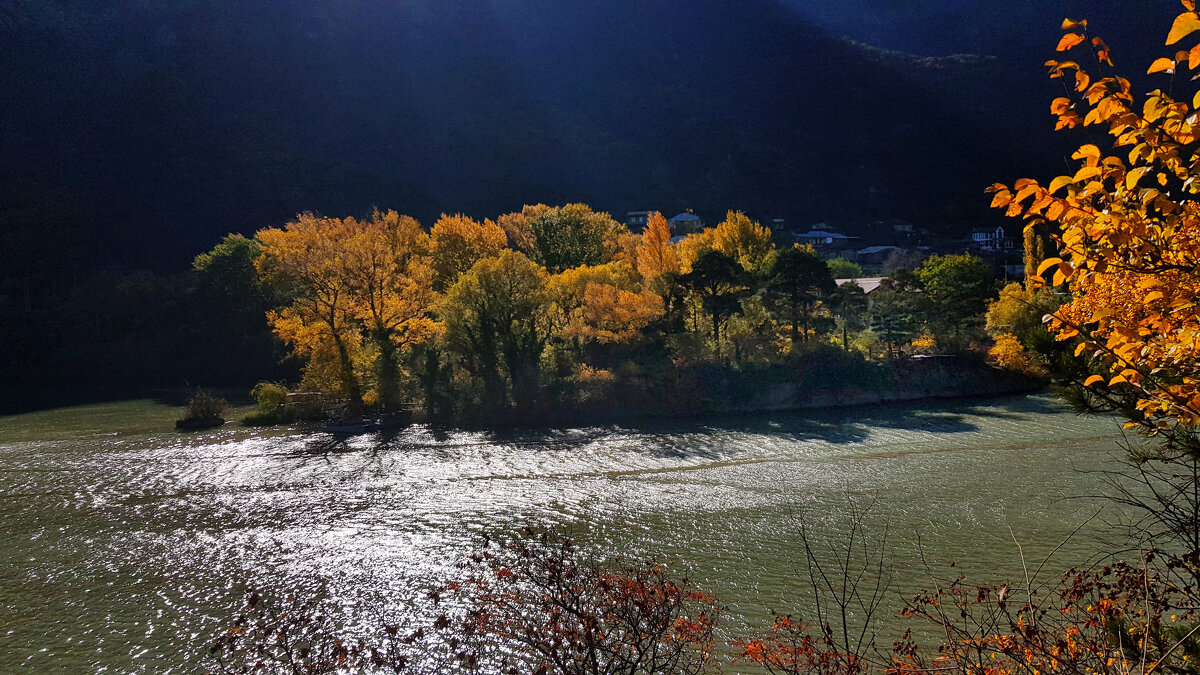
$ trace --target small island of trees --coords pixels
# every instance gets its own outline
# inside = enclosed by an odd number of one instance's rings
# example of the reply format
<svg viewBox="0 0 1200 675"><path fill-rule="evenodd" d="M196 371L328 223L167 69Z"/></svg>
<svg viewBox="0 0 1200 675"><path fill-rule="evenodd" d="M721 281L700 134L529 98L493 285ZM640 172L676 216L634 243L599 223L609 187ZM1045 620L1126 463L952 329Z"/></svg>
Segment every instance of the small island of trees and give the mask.
<svg viewBox="0 0 1200 675"><path fill-rule="evenodd" d="M262 307L271 330L303 368L296 391L342 402L349 414L414 406L431 421L484 425L589 420L637 414L691 414L722 411L747 388L807 380L826 390L881 386L886 361L919 353L985 354L989 343L983 316L999 287L987 262L969 255L932 255L913 271L898 269L869 296L854 281L836 284L834 273L854 270L842 260L827 262L809 245L778 246L769 230L736 210L715 226L675 238L661 213L652 213L642 233L634 233L608 215L579 203L556 207L537 205L482 221L460 214L443 216L429 228L395 211L376 210L363 220L302 214L282 227L259 230L253 239L233 234L195 261L195 274L233 280L243 288L226 293L231 302ZM281 385L256 389L269 395L255 421L289 421L293 416L277 414ZM999 363L1025 373L1035 370L1022 349L1006 341ZM1012 327L998 318L996 330L1030 335L1038 325ZM245 307L224 307L220 312L245 312Z"/></svg>

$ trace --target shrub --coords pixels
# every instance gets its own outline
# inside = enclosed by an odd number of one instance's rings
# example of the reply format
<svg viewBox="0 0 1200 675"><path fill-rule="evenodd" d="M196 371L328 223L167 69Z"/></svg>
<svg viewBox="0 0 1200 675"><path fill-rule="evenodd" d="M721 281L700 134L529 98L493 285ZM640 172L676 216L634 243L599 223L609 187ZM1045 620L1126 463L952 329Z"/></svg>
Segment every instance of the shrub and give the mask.
<svg viewBox="0 0 1200 675"><path fill-rule="evenodd" d="M260 412L268 412L287 404L288 389L281 383L275 383L263 381L257 384L250 392L251 396L255 401Z"/></svg>
<svg viewBox="0 0 1200 675"><path fill-rule="evenodd" d="M997 366L1006 370L1023 373L1030 373L1033 366L1020 341L1016 336L1010 333L1006 333L996 337L994 345L989 352L989 359Z"/></svg>
<svg viewBox="0 0 1200 675"><path fill-rule="evenodd" d="M199 391L191 400L188 405L188 412L184 419L195 420L203 420L217 418L221 417L228 404L226 400L213 396L205 391Z"/></svg>
<svg viewBox="0 0 1200 675"><path fill-rule="evenodd" d="M376 634L354 639L314 601L266 599L251 593L246 610L208 644L208 670L229 673L449 672L470 673L701 673L713 666L714 630L719 608L711 596L673 574L670 566L646 562L594 563L570 542L527 531L502 543L489 542L465 563L469 577L428 595L436 607L442 607L441 595L455 600L429 624L410 631L386 622Z"/></svg>

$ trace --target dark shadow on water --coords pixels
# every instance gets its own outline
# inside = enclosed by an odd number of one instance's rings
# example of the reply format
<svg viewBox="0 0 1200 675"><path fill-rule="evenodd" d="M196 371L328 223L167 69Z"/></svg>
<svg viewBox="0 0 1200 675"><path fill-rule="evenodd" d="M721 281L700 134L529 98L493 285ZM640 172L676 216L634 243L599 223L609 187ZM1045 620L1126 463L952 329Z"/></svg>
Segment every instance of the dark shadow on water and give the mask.
<svg viewBox="0 0 1200 675"><path fill-rule="evenodd" d="M814 442L842 445L861 444L880 429L948 436L980 431L981 418L1020 421L1036 415L1067 413L1070 409L1048 396L1034 395L988 399L940 400L841 408L717 415L704 417L650 419L627 423L558 429L474 431L415 424L407 429L354 435L313 434L294 454L309 458L354 453L393 455L406 452L419 452L440 461L457 462L470 447L489 454L534 450L548 452L596 452L633 444L646 457L721 460L763 437L763 442L799 443Z"/></svg>
<svg viewBox="0 0 1200 675"><path fill-rule="evenodd" d="M728 455L731 448L750 442L755 435L787 442L824 442L840 446L864 442L873 430L888 429L950 435L980 431L977 418L1021 419L1030 415L1063 413L1066 408L1043 396L1013 396L992 399L940 400L841 408L717 415L703 417L651 419L599 426L533 430L468 431L420 426L395 438L394 449L417 447L445 450L447 460L453 459L455 446L492 445L498 451L532 448L561 451L601 444L615 445L636 440L648 456L716 459Z"/></svg>

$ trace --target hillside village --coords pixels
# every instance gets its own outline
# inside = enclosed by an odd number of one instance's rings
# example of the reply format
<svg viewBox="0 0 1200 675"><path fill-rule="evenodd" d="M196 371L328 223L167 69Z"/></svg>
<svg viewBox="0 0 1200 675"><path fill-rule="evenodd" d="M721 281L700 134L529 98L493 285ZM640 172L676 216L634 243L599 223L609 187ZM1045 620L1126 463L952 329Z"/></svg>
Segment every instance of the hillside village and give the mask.
<svg viewBox="0 0 1200 675"><path fill-rule="evenodd" d="M958 237L934 236L929 229L898 218L867 223L851 230L822 222L800 227L783 218L758 218L758 222L772 231L777 246L785 246L793 243L810 246L826 260L841 259L858 265L862 271L862 282L873 287L863 289L869 292L878 285L877 278L902 268L912 270L928 256L969 253L987 261L998 279L1020 281L1024 274L1020 236L1000 225L960 229ZM681 241L686 235L701 231L707 225L703 219L689 210L668 218L674 242ZM628 211L622 221L633 233L641 233L653 211Z"/></svg>

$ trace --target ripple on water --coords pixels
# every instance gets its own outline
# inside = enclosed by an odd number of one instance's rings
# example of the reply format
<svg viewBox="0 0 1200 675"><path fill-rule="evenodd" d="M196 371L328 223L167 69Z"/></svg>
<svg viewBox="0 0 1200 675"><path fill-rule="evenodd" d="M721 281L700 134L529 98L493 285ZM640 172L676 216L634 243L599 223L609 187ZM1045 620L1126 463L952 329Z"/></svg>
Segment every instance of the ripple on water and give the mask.
<svg viewBox="0 0 1200 675"><path fill-rule="evenodd" d="M730 606L727 632L776 610L804 609L806 598L796 532L800 515L826 540L844 535L848 494L874 504L867 524L877 532L888 524L898 590L916 588L921 570L915 535L920 532L926 558L984 574L1012 574L1017 568L1009 525L1032 556L1045 552L1093 511L1095 502L1070 498L1089 493L1089 478L1072 471L1070 460L1097 466L1113 461L1118 428L1110 419L1076 417L1042 396L910 408L902 406L522 433L445 432L417 426L390 438L363 436L339 444L323 434L231 428L193 435L166 433L175 410L144 402L109 404L4 419L0 436L0 668L194 672L202 644L240 606L244 589L331 598L351 629L383 613L411 623L428 611L426 591L461 572L458 566L485 533L510 531L521 522L547 525L570 535L595 557L645 556L674 561ZM1086 535L1059 555L1081 559L1091 551Z"/></svg>

